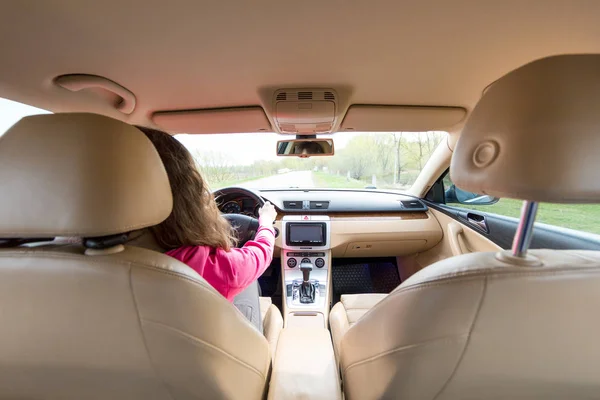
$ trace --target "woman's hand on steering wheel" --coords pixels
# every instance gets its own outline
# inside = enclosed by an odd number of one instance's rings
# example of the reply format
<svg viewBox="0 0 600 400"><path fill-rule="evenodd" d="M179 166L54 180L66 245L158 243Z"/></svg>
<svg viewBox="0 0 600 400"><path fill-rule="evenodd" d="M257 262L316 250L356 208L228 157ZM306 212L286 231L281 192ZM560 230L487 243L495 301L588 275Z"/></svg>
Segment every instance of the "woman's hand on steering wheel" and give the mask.
<svg viewBox="0 0 600 400"><path fill-rule="evenodd" d="M259 218L259 224L262 226L272 227L273 223L277 217L277 213L275 207L268 201L258 210Z"/></svg>

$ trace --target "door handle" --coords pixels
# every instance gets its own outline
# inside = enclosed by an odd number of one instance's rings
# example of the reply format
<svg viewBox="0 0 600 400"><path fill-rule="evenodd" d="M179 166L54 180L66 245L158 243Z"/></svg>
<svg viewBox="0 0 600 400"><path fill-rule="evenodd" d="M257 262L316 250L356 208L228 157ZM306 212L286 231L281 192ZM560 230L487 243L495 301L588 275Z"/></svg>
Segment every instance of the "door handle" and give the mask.
<svg viewBox="0 0 600 400"><path fill-rule="evenodd" d="M462 248L461 248L459 240L459 236L463 234L463 227L459 223L455 222L451 222L448 226L449 243L451 250L453 256L457 256L463 254Z"/></svg>
<svg viewBox="0 0 600 400"><path fill-rule="evenodd" d="M467 214L467 221L472 224L478 227L487 233L489 233L485 216L478 214L470 212L468 213Z"/></svg>

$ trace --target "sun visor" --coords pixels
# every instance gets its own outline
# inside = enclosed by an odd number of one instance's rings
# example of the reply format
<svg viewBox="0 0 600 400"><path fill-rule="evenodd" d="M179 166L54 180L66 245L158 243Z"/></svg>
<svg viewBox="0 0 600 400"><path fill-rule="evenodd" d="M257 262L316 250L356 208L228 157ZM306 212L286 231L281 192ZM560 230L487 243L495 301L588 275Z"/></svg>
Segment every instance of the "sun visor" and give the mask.
<svg viewBox="0 0 600 400"><path fill-rule="evenodd" d="M375 105L352 105L348 110L344 119L341 125L340 131L379 132L394 132L405 131L418 132L425 131L446 130L462 121L466 115L466 109L458 107L437 107L415 106Z"/></svg>
<svg viewBox="0 0 600 400"><path fill-rule="evenodd" d="M266 131L272 131L271 126L262 107L257 106L253 107L247 107L193 110L179 111L163 111L155 112L152 117L152 121L158 126L164 130L171 133L208 134L229 133L240 133Z"/></svg>

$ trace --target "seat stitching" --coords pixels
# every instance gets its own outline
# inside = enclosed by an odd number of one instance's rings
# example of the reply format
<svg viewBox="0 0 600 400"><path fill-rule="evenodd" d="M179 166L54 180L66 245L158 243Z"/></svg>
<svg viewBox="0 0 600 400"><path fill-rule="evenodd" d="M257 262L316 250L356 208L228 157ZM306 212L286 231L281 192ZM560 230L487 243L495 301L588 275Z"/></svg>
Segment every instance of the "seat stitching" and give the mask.
<svg viewBox="0 0 600 400"><path fill-rule="evenodd" d="M579 259L594 263L594 262L598 262L598 260L593 258L588 257L585 255L580 254L576 253L568 253L575 257L579 258Z"/></svg>
<svg viewBox="0 0 600 400"><path fill-rule="evenodd" d="M100 264L107 263L129 266L134 266L153 270L163 274L186 280L209 289L208 293L218 298L222 298L223 296L216 292L214 292L215 289L206 282L176 271L169 270L164 267L153 265L149 265L133 261L127 261L114 258L109 261L105 259L101 260L92 258L95 256L86 256L90 258L85 258L86 263ZM39 251L24 250L20 251L4 251L0 252L0 257L7 254L12 255L26 255L38 258L43 256L44 258L77 260L85 256L81 254L62 254L41 252ZM182 266L186 266L183 262Z"/></svg>
<svg viewBox="0 0 600 400"><path fill-rule="evenodd" d="M109 263L115 265L127 266L128 268L137 267L145 269L153 270L161 274L168 275L181 280L185 280L198 285L207 290L203 291L219 301L232 305L225 298L206 282L159 266L148 265L129 260L112 259L108 260L104 260L94 259L92 255L85 259L86 263L101 264ZM79 260L84 255L76 254L72 254L45 252L26 250L18 250L16 251L4 251L0 252L0 257L4 254L11 254L16 255L27 254L31 256L58 259L62 259ZM254 328L251 323L237 308L233 307L238 319L242 322ZM178 262L175 258L174 261ZM187 267L184 263L183 265Z"/></svg>
<svg viewBox="0 0 600 400"><path fill-rule="evenodd" d="M446 284L449 282L431 282L433 283L415 285L392 292L379 302L371 308L356 321L357 322L364 318L368 316L377 309L384 304L386 304L398 295L408 292L424 290L430 287L441 286ZM474 281L468 284L474 284L478 283L479 277L468 277L470 278L456 279L452 282L463 282Z"/></svg>
<svg viewBox="0 0 600 400"><path fill-rule="evenodd" d="M515 271L508 273L487 274L464 273L466 274L452 276L436 280L433 279L429 281L416 283L406 287L397 289L388 295L370 309L356 321L357 322L371 314L376 309L386 304L397 296L409 292L422 290L433 287L472 281L471 284L476 284L483 277L486 282L489 276L496 279L507 278L518 276L550 276L567 274L573 272L594 274L600 272L600 267L585 267L581 268L573 267L565 267L567 270L556 270L550 271L546 270L528 271Z"/></svg>
<svg viewBox="0 0 600 400"><path fill-rule="evenodd" d="M145 228L156 225L162 222L164 219L159 220L135 224L121 227L117 227L113 230L117 232L126 232L140 229ZM95 236L106 236L111 234L104 231L92 231L90 232L86 232L85 235L90 237ZM58 232L62 235L81 235L83 230L79 230L67 230ZM43 235L56 235L57 233L56 229L48 231L36 232L36 234ZM23 234L23 232L20 233L12 232L9 235L19 236Z"/></svg>
<svg viewBox="0 0 600 400"><path fill-rule="evenodd" d="M447 387L456 374L461 364L469 344L474 327L480 313L485 295L487 291L488 282L488 278L486 276L483 283L482 292L480 298L479 303L472 322L467 335L467 339L465 342L463 349L455 366L455 367L444 384L442 386L438 393L434 396L432 400L436 400L442 393Z"/></svg>
<svg viewBox="0 0 600 400"><path fill-rule="evenodd" d="M466 271L446 274L433 277L428 280L421 281L401 289L399 291L432 282L437 282L455 279L455 278L466 277L491 276L496 278L520 276L537 275L576 272L597 272L600 270L600 266L575 267L567 265L561 265L563 266L551 267L546 267L550 269L544 269L544 267L537 267L536 270L518 271L513 270L509 272L503 271L501 267ZM582 257L581 258L582 260L591 261L600 264L600 260L594 260Z"/></svg>
<svg viewBox="0 0 600 400"><path fill-rule="evenodd" d="M142 321L157 325L172 331L197 344L203 345L217 351L222 354L241 365L251 370L257 374L262 380L266 379L266 377L263 373L253 366L238 358L229 353L224 350L217 347L197 337L187 333L181 330L161 322L156 321L148 319L142 318Z"/></svg>
<svg viewBox="0 0 600 400"><path fill-rule="evenodd" d="M389 355L395 353L416 349L417 348L445 342L453 342L458 340L468 334L464 334L447 336L433 339L421 342L403 346L399 347L374 355L362 360L357 361L351 364L344 369L343 372L345 374L352 368L363 364L368 363Z"/></svg>
<svg viewBox="0 0 600 400"><path fill-rule="evenodd" d="M171 399L176 400L171 391L169 387L163 378L158 372L152 359L148 345L146 339L145 333L142 324L138 306L135 293L132 282L132 270L130 266L129 271L129 284L133 302L135 309L140 330L141 331L142 339L151 367L158 379L165 387L166 391Z"/></svg>
<svg viewBox="0 0 600 400"><path fill-rule="evenodd" d="M530 271L524 272L516 271L508 273L458 275L440 279L433 279L429 281L417 283L403 288L399 288L388 295L367 312L365 315L369 314L375 309L381 305L386 304L398 295L408 292L422 290L433 287L446 285L461 282L476 281L482 278L486 279L489 277L497 279L527 276L551 276L568 274L572 272L596 274L600 271L600 267L587 267L581 268L565 266L566 270L543 271Z"/></svg>

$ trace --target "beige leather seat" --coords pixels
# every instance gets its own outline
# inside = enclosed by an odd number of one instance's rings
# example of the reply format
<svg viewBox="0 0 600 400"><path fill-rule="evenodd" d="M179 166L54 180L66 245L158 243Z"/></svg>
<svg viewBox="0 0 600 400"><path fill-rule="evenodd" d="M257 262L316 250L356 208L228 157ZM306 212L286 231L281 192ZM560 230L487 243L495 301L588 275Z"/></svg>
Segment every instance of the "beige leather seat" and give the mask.
<svg viewBox="0 0 600 400"><path fill-rule="evenodd" d="M165 255L145 249L121 244L124 233L159 223L170 214L172 201L168 180L157 153L144 135L134 127L106 117L89 114L59 114L26 117L11 128L0 141L0 238L51 238L59 236L85 238L85 245L50 243L0 249L0 366L0 398L40 399L259 399L265 396L271 360L269 343L230 303L187 266Z"/></svg>
<svg viewBox="0 0 600 400"><path fill-rule="evenodd" d="M339 351L341 340L347 330L351 327L366 313L378 303L385 298L388 294L353 294L349 295L342 295L339 302L331 309L329 318L330 324L330 328L333 341L336 358L339 363Z"/></svg>
<svg viewBox="0 0 600 400"><path fill-rule="evenodd" d="M279 309L273 304L270 297L260 297L259 300L262 324L263 326L263 333L269 344L271 352L272 361L274 361L279 340L283 327L283 318Z"/></svg>
<svg viewBox="0 0 600 400"><path fill-rule="evenodd" d="M598 308L600 304L600 252L537 250L523 255L515 245L514 252L476 253L451 258L434 264L413 275L365 314L345 332L338 345L340 364L346 398L363 400L384 398L419 399L584 399L600 397L600 352ZM600 203L600 112L600 55L554 57L529 64L505 76L488 89L465 125L452 160L451 173L454 183L465 190L501 197L521 198L533 202ZM339 324L340 313L331 312L331 323L333 332ZM526 247L527 235L519 235L514 243ZM522 220L520 232L526 232L530 214Z"/></svg>
<svg viewBox="0 0 600 400"><path fill-rule="evenodd" d="M259 297L259 304L263 329L263 333L269 344L272 361L275 359L275 354L279 340L280 334L283 329L283 318L279 309L273 304L270 297ZM127 245L145 248L163 253L165 251L156 241L149 228L130 233Z"/></svg>

